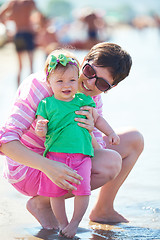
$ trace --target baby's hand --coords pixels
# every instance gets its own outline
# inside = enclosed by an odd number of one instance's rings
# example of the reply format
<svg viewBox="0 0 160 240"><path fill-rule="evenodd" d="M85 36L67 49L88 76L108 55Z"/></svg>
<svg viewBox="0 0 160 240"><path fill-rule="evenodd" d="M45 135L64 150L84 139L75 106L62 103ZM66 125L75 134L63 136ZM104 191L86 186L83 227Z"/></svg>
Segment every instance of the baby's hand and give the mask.
<svg viewBox="0 0 160 240"><path fill-rule="evenodd" d="M47 123L50 122L46 119L41 119L37 121L35 130L37 135L40 137L45 137L47 132Z"/></svg>
<svg viewBox="0 0 160 240"><path fill-rule="evenodd" d="M118 145L120 142L120 137L114 132L110 133L108 136L109 140L109 144L114 145Z"/></svg>

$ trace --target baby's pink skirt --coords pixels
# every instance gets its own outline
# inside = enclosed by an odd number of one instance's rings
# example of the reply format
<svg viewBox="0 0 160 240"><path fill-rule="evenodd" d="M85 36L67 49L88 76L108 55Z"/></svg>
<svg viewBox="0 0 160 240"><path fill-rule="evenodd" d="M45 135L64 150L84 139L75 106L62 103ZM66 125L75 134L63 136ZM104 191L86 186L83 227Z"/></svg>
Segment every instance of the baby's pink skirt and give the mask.
<svg viewBox="0 0 160 240"><path fill-rule="evenodd" d="M55 184L42 172L36 169L30 168L29 168L25 179L20 182L13 184L12 185L20 192L25 195L30 196L36 196L38 195L50 197L58 197L66 194L68 191L60 188ZM90 185L91 165L91 158L88 156L81 154L58 153L57 153L49 152L48 152L46 157L54 161L56 161L64 163L73 169L76 170L79 175L83 177L83 181L82 179L80 186L73 183L72 185L76 186L77 190L71 192L75 195L90 195L91 193Z"/></svg>

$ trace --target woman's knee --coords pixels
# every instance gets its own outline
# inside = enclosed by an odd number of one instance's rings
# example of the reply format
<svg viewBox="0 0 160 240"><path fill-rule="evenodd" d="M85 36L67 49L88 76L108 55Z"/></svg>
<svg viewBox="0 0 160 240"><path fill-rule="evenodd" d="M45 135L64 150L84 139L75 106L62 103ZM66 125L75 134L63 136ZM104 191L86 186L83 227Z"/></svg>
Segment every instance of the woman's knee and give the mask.
<svg viewBox="0 0 160 240"><path fill-rule="evenodd" d="M107 180L111 180L115 178L119 173L121 169L122 165L122 159L121 155L117 152L116 151L107 149L108 150L99 150L98 153L95 154L97 159L94 163L93 166L96 172L98 171L99 174L105 178L107 178Z"/></svg>
<svg viewBox="0 0 160 240"><path fill-rule="evenodd" d="M109 160L110 158L109 172L110 180L114 179L120 172L122 167L122 159L121 155L117 152L113 150L111 150L110 152L110 156Z"/></svg>
<svg viewBox="0 0 160 240"><path fill-rule="evenodd" d="M137 153L139 155L141 154L144 148L144 139L142 134L137 130L133 130L131 133L132 147Z"/></svg>

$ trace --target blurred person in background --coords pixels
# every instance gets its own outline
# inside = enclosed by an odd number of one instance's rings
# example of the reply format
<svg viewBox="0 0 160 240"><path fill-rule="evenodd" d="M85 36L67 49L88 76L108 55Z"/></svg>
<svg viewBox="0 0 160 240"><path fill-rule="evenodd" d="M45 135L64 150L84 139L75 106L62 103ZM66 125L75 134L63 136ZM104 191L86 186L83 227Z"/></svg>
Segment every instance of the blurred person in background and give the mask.
<svg viewBox="0 0 160 240"><path fill-rule="evenodd" d="M88 40L93 41L99 41L99 31L103 29L106 25L106 23L100 13L95 11L95 10L88 8L85 9L81 11L83 12L80 18L80 20L85 24L87 28L87 32Z"/></svg>
<svg viewBox="0 0 160 240"><path fill-rule="evenodd" d="M32 21L36 27L36 32L35 41L36 47L38 47L42 49L47 57L49 53L59 47L60 47L60 44L57 37L54 21L54 19L50 19L39 12L35 12L32 16Z"/></svg>
<svg viewBox="0 0 160 240"><path fill-rule="evenodd" d="M83 32L83 36L85 36L85 39L79 40L78 40L71 42L71 45L79 49L84 49L88 50L89 49L96 44L102 41L107 41L108 39L107 23L104 18L104 14L102 11L98 11L94 9L87 7L83 8L85 9L81 9L80 14L76 12L75 14L77 19L76 24L78 29L79 28L81 27ZM106 39L101 39L104 38Z"/></svg>
<svg viewBox="0 0 160 240"><path fill-rule="evenodd" d="M33 12L34 11L38 11L38 10L33 0L13 0L15 1L10 0L9 2L3 4L0 9L0 21L6 24L8 20L9 21L13 21L15 24L16 29L15 33L13 37L13 41L15 45L18 58L18 62L19 66L18 71L17 82L18 86L20 84L20 80L22 68L22 64L23 54L25 51L27 54L29 59L29 63L30 71L32 74L33 64L33 52L35 48L34 36L34 32L33 25L31 21L31 16Z"/></svg>

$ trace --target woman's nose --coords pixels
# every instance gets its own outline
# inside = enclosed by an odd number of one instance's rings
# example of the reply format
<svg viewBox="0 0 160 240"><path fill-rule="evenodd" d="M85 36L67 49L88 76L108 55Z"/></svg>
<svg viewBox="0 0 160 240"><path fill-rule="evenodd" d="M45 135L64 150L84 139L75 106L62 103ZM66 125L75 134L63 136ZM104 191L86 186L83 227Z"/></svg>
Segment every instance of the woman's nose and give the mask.
<svg viewBox="0 0 160 240"><path fill-rule="evenodd" d="M96 78L91 78L93 79L87 79L87 83L91 85L95 84L93 85L95 85Z"/></svg>

